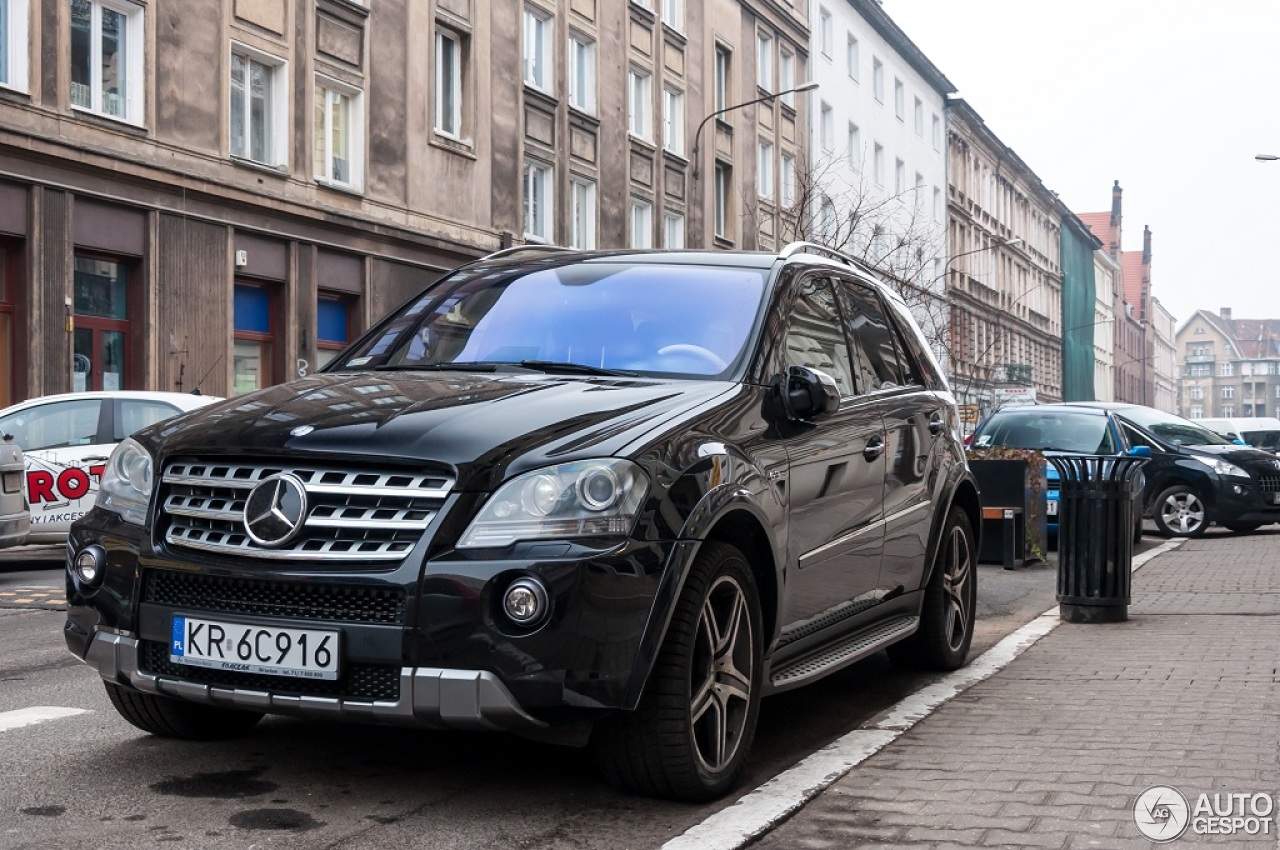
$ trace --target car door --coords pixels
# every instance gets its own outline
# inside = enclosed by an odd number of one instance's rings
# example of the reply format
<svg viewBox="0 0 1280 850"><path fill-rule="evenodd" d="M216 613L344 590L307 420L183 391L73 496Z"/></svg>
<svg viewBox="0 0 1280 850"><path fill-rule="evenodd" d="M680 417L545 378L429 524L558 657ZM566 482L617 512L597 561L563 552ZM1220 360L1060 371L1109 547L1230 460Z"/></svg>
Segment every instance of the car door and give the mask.
<svg viewBox="0 0 1280 850"><path fill-rule="evenodd" d="M851 340L860 384L867 387L864 403L875 410L884 422L886 446L883 494L884 544L878 588L882 594L917 589L923 581L933 507L931 482L935 482L942 459L939 443L947 429L946 400L926 387L920 369L887 308L873 288L852 278L837 280L840 303Z"/></svg>
<svg viewBox="0 0 1280 850"><path fill-rule="evenodd" d="M878 410L866 404L857 391L849 348L829 277L808 277L798 281L785 336L783 366L804 366L827 373L834 379L842 395L838 412L819 423L789 423L783 436L789 460L788 511L789 549L796 576L788 588L784 605L784 630L795 634L839 621L874 603L882 550L881 505L884 476L884 430Z"/></svg>
<svg viewBox="0 0 1280 850"><path fill-rule="evenodd" d="M30 542L47 542L65 537L72 522L90 509L96 497L97 486L109 455L114 446L104 425L104 400L96 397L66 398L27 406L0 419L0 432L11 434L25 453L26 485L31 514Z"/></svg>

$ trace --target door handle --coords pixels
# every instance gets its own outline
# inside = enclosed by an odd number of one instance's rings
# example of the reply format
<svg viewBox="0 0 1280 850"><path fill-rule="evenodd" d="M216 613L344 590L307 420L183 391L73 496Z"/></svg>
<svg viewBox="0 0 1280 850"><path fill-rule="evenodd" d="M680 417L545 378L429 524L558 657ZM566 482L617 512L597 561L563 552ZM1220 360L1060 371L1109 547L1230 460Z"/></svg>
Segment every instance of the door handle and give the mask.
<svg viewBox="0 0 1280 850"><path fill-rule="evenodd" d="M869 462L876 460L880 455L884 453L886 446L882 439L878 438L868 442L862 453L865 459Z"/></svg>
<svg viewBox="0 0 1280 850"><path fill-rule="evenodd" d="M934 436L938 436L945 430L945 422L941 416L936 414L929 420L928 428L929 432Z"/></svg>

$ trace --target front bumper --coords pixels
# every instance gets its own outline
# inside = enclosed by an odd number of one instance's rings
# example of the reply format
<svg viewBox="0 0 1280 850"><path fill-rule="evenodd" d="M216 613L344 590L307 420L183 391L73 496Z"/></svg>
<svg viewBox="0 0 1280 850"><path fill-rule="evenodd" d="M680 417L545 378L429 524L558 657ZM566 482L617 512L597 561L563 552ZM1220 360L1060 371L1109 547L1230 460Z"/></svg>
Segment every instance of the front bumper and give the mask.
<svg viewBox="0 0 1280 850"><path fill-rule="evenodd" d="M1217 498L1213 506L1212 515L1214 521L1220 524L1233 523L1258 523L1265 524L1280 523L1280 504L1275 503L1275 492L1268 490L1261 490L1256 481L1233 478L1220 478L1218 484Z"/></svg>

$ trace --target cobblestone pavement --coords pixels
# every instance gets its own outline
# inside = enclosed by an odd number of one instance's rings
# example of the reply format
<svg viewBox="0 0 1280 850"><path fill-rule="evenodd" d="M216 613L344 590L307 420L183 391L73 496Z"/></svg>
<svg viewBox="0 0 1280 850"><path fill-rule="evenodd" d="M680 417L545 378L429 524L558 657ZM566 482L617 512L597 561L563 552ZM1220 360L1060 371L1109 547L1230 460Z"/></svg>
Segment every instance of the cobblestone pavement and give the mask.
<svg viewBox="0 0 1280 850"><path fill-rule="evenodd" d="M1135 573L1129 622L1110 625L1060 625L995 676L967 690L830 787L789 820L755 842L752 848L956 847L1151 848L1134 823L1135 802L1145 789L1162 784L1180 791L1190 806L1189 827L1170 847L1280 848L1275 807L1280 779L1280 532L1251 535L1212 534L1159 557ZM1247 825L1267 833L1205 834L1196 831L1200 795L1263 794L1253 802L1271 812ZM1215 798L1223 814L1230 800Z"/></svg>

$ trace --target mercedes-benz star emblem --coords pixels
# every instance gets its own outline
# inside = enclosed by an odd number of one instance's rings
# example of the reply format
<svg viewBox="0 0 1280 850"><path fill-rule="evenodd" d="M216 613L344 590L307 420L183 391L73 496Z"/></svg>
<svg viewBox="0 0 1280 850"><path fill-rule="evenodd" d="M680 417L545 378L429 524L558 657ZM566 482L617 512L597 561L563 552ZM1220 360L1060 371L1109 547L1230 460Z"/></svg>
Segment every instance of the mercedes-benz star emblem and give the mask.
<svg viewBox="0 0 1280 850"><path fill-rule="evenodd" d="M283 546L296 536L303 527L307 513L307 502L305 486L301 480L291 474L278 473L263 480L251 491L245 505L243 523L249 537L259 545L270 548Z"/></svg>

